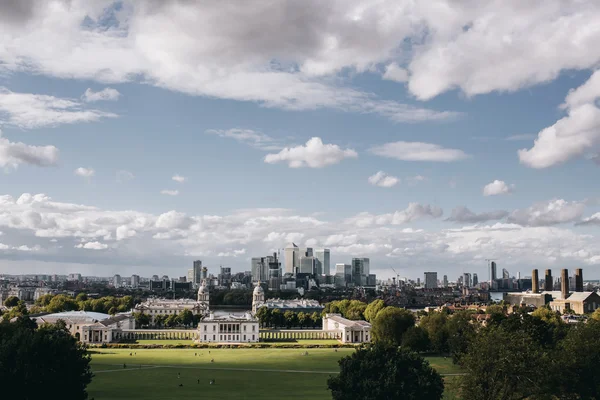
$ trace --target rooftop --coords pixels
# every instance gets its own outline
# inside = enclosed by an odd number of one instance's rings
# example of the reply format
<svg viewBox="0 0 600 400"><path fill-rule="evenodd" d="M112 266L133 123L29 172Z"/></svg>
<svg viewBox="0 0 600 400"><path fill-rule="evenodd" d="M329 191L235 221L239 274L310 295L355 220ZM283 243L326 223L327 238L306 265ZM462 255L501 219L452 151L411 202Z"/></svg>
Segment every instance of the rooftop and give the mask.
<svg viewBox="0 0 600 400"><path fill-rule="evenodd" d="M339 323L340 324L349 327L371 328L371 324L365 321L359 320L350 320L342 317L338 314L326 314L326 318Z"/></svg>
<svg viewBox="0 0 600 400"><path fill-rule="evenodd" d="M68 322L79 324L84 323L92 323L96 321L102 321L111 318L111 316L107 314L94 312L84 311L67 311L63 312L43 315L36 319L40 322L50 322L54 323L58 320L62 320Z"/></svg>
<svg viewBox="0 0 600 400"><path fill-rule="evenodd" d="M258 322L257 318L253 317L251 313L247 312L246 314L240 315L229 314L227 315L220 315L218 316L211 313L200 322L245 322L243 321L250 322Z"/></svg>

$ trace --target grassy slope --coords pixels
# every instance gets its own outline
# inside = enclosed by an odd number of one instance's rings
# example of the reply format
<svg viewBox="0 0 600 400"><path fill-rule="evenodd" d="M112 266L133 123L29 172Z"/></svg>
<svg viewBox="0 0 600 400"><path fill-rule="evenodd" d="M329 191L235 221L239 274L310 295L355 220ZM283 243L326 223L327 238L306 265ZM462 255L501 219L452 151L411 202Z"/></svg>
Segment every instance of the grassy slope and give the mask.
<svg viewBox="0 0 600 400"><path fill-rule="evenodd" d="M97 373L89 387L90 398L97 400L106 399L195 399L259 399L263 400L288 398L293 399L331 399L326 387L326 381L330 372L338 370L337 360L355 350L343 348L336 352L332 349L308 349L308 356L303 355L303 349L211 349L209 354L207 349L102 349L93 354L92 367ZM460 372L449 360L433 356L429 361L441 373ZM218 370L221 368L245 369L313 371L314 373L258 371ZM210 379L216 379L216 385L208 385ZM148 368L149 364L161 368ZM123 363L127 364L127 368L123 370ZM210 363L212 357L216 362Z"/></svg>

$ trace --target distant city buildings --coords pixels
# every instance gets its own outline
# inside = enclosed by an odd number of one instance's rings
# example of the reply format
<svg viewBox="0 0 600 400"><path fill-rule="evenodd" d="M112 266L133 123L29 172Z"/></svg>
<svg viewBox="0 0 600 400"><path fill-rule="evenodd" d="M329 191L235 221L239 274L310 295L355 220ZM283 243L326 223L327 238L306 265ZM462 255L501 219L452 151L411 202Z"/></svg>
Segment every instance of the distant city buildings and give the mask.
<svg viewBox="0 0 600 400"><path fill-rule="evenodd" d="M448 286L448 280L447 275L444 275L443 278L442 286L445 288L449 287Z"/></svg>
<svg viewBox="0 0 600 400"><path fill-rule="evenodd" d="M135 275L135 274L131 276L131 287L134 288L138 288L140 285L140 279L139 275Z"/></svg>
<svg viewBox="0 0 600 400"><path fill-rule="evenodd" d="M122 279L120 275L119 274L115 274L113 278L113 282L112 283L115 288L120 288L122 285Z"/></svg>
<svg viewBox="0 0 600 400"><path fill-rule="evenodd" d="M437 274L437 272L426 272L425 271L424 276L425 289L433 289L438 287Z"/></svg>

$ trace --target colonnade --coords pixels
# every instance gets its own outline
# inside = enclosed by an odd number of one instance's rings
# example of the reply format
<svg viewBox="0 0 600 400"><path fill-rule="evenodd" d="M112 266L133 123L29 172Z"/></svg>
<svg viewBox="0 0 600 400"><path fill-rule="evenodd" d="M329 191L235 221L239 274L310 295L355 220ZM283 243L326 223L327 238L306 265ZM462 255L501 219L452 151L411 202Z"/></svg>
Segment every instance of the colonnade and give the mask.
<svg viewBox="0 0 600 400"><path fill-rule="evenodd" d="M123 330L121 334L123 339L144 340L173 340L186 339L193 340L198 339L198 332L195 330L169 330L165 329L157 330L136 329L132 330Z"/></svg>
<svg viewBox="0 0 600 400"><path fill-rule="evenodd" d="M339 331L325 330L260 330L260 339L269 340L302 339L306 340L315 339L341 339L341 334Z"/></svg>

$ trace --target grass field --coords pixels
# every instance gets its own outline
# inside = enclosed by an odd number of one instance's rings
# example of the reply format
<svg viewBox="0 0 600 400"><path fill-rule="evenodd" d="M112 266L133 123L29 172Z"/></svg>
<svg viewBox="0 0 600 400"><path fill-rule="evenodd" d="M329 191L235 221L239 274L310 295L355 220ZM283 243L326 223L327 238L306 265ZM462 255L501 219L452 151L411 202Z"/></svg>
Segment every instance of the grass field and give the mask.
<svg viewBox="0 0 600 400"><path fill-rule="evenodd" d="M294 340L288 339L284 342L270 342L260 341L261 345L269 345L274 347L293 344L306 345L337 345L341 343L336 340L324 340L308 339L304 340L300 339ZM157 340L138 340L133 344L148 345L192 345L194 342L188 339L173 340L169 339L161 340L155 339Z"/></svg>
<svg viewBox="0 0 600 400"><path fill-rule="evenodd" d="M331 399L326 384L327 378L339 370L337 362L340 358L353 352L351 348L331 349L272 349L96 349L92 355L92 366L95 376L88 388L90 399L98 400L119 399L143 399L147 400L170 399L228 399L232 398L252 400L287 399ZM449 359L433 357L428 360L440 373L448 374L461 372ZM216 385L208 385L211 379L215 379ZM448 399L456 399L449 392ZM306 350L309 355L303 355Z"/></svg>

